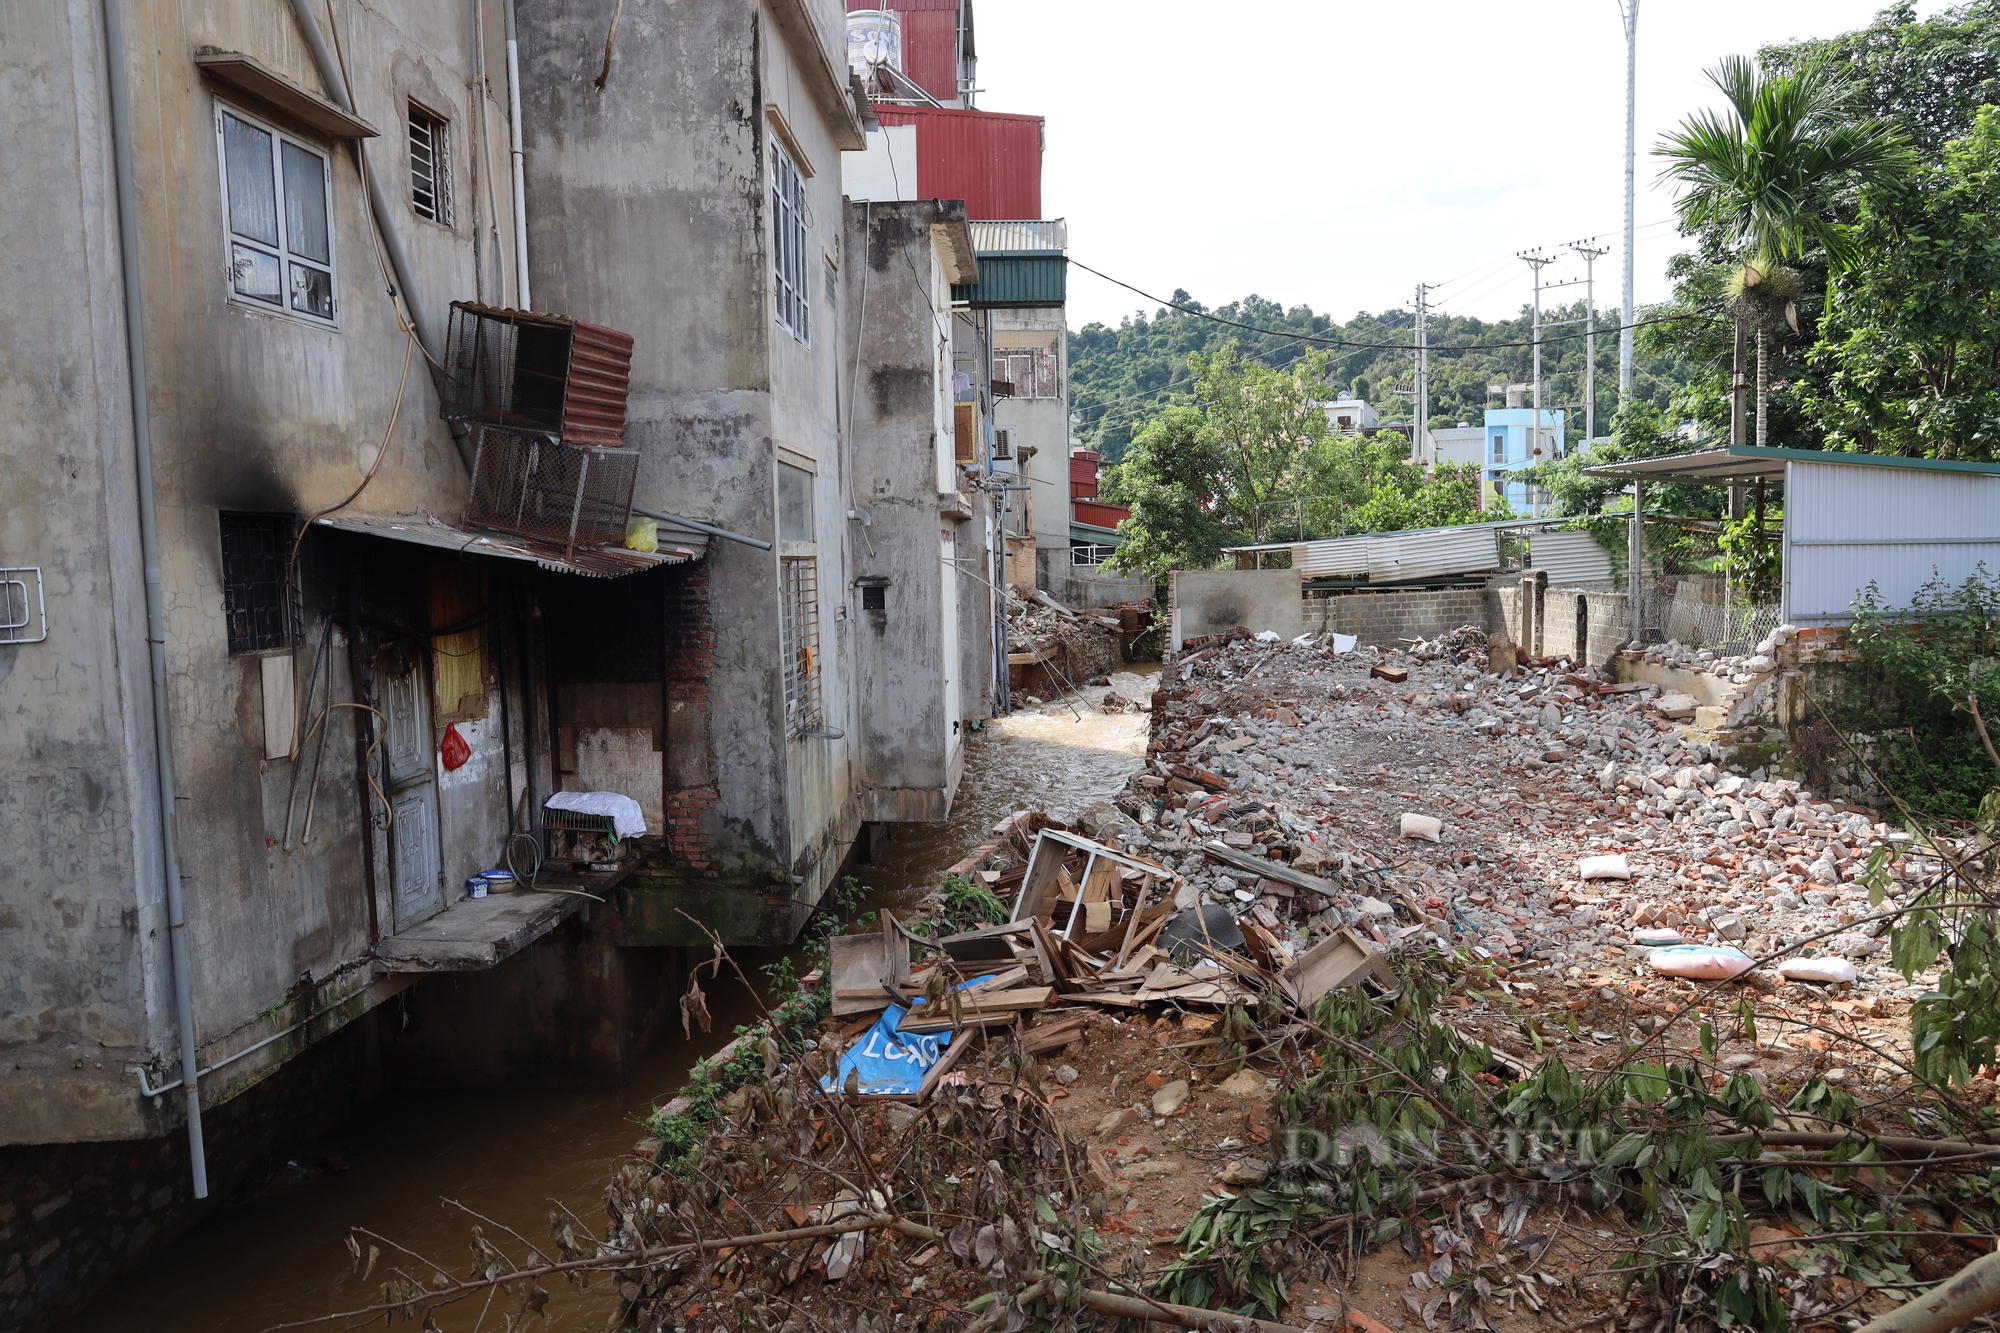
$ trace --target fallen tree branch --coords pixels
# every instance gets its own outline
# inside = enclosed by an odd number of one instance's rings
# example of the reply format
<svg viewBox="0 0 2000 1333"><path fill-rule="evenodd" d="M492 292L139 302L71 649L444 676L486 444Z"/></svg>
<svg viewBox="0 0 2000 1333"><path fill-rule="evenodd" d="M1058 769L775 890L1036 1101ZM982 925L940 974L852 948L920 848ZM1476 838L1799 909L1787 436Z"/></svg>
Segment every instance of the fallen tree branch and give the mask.
<svg viewBox="0 0 2000 1333"><path fill-rule="evenodd" d="M1079 1292L1079 1300L1084 1307L1114 1317L1173 1324L1184 1328L1201 1329L1246 1325L1265 1333L1304 1333L1295 1326L1251 1318L1226 1312L1185 1306L1088 1289Z"/></svg>
<svg viewBox="0 0 2000 1333"><path fill-rule="evenodd" d="M2000 1251L1974 1260L1948 1281L1865 1325L1858 1333L1944 1333L2000 1306Z"/></svg>
<svg viewBox="0 0 2000 1333"><path fill-rule="evenodd" d="M661 1247L603 1254L595 1257L514 1269L492 1278L469 1281L427 1291L408 1299L272 1326L266 1333L311 1326L345 1319L370 1319L420 1305L444 1305L472 1294L526 1279L588 1270L649 1265L678 1255L736 1247L779 1245L798 1240L829 1238L859 1231L896 1226L899 1219L885 1213L858 1214L828 1224L778 1231L716 1238Z"/></svg>
<svg viewBox="0 0 2000 1333"><path fill-rule="evenodd" d="M1873 1136L1860 1132L1840 1132L1765 1130L1712 1135L1709 1141L1720 1144L1738 1144L1756 1142L1768 1146L1826 1148L1873 1143L1885 1151L1923 1156L1946 1153L1956 1156L1990 1154L2000 1150L1994 1143L1962 1139L1930 1139L1896 1136Z"/></svg>

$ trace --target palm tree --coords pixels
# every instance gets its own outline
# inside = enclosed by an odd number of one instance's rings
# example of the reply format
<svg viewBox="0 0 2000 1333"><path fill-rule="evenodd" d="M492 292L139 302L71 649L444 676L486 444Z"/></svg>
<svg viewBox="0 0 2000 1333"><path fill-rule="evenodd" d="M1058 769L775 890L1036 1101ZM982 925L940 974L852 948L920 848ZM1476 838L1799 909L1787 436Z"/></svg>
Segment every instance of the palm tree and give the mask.
<svg viewBox="0 0 2000 1333"><path fill-rule="evenodd" d="M1810 62L1790 72L1765 76L1748 57L1729 56L1707 75L1730 103L1727 114L1705 109L1689 117L1654 150L1668 162L1662 176L1690 187L1675 204L1683 233L1713 228L1741 261L1730 285L1735 332L1732 390L1731 443L1743 443L1746 345L1754 329L1758 356L1758 444L1764 445L1765 347L1780 318L1795 330L1798 276L1782 263L1819 249L1836 274L1857 258L1851 232L1822 211L1821 186L1849 174L1865 185L1897 171L1906 155L1900 132L1881 119L1854 120L1848 112L1850 84L1824 61Z"/></svg>

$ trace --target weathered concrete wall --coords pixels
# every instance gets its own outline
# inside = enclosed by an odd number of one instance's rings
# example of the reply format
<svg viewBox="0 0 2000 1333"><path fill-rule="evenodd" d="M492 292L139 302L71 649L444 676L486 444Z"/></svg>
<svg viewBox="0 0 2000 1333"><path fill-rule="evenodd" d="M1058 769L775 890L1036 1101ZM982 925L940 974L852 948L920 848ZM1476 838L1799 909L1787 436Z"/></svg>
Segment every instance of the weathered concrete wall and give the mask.
<svg viewBox="0 0 2000 1333"><path fill-rule="evenodd" d="M1295 570L1267 570L1175 571L1169 575L1170 645L1177 652L1185 639L1223 632L1240 625L1256 632L1273 631L1290 640L1305 630L1300 580Z"/></svg>
<svg viewBox="0 0 2000 1333"><path fill-rule="evenodd" d="M714 799L669 804L670 817L692 815L716 874L753 892L784 891L806 906L819 897L856 830L854 741L792 737L786 721L780 619L781 559L815 559L820 651L815 660L825 727L853 735L846 509L854 506L839 455L841 143L819 100L812 52L792 51L773 5L736 1L669 8L622 29L611 75L601 94L578 50L602 47L603 13L534 2L520 7L530 224L551 243L530 247L536 307L578 312L636 336L626 443L642 452L638 502L777 542L778 466L798 467L812 475L812 536L770 552L716 542L706 560L713 660L705 685ZM814 223L805 257L811 328L801 337L776 322L769 208L773 145L782 142L786 125ZM820 0L809 6L827 52L845 31L838 9Z"/></svg>
<svg viewBox="0 0 2000 1333"><path fill-rule="evenodd" d="M840 590L856 624L855 674L862 819L872 821L945 819L956 788L954 754L961 750L959 578L954 569L958 527L970 517L969 505L942 506L940 495L957 493L960 483L951 451L952 381L939 349L950 340L948 256L935 232L965 226L962 200L846 205L847 341L854 349L855 394L849 425L853 476L871 523L853 550L853 587Z"/></svg>
<svg viewBox="0 0 2000 1333"><path fill-rule="evenodd" d="M1407 639L1432 637L1467 624L1485 628L1489 627L1488 592L1482 588L1339 594L1307 601L1306 627L1315 632L1333 631L1357 636L1361 642L1387 647L1408 647Z"/></svg>
<svg viewBox="0 0 2000 1333"><path fill-rule="evenodd" d="M1156 586L1152 579L1141 576L1121 576L1099 571L1094 567L1076 566L1071 562L1070 547L1037 549L1037 586L1058 601L1075 608L1086 609L1148 599L1155 596Z"/></svg>
<svg viewBox="0 0 2000 1333"><path fill-rule="evenodd" d="M191 57L204 44L246 53L307 89L323 92L286 3L249 0L191 8L144 0L127 9L137 200L167 622L169 696L196 1020L206 1059L241 1048L301 978L334 976L367 946L369 917L349 715L332 717L313 767L264 758L262 661L228 651L220 566L219 513L309 514L352 493L385 437L387 452L357 509L456 512L464 494L463 470L419 357L403 383L408 344L381 281L361 182L347 148L204 80ZM39 186L0 201L5 252L39 256L0 346L0 451L14 463L4 520L9 562L44 566L51 633L46 643L0 649L0 856L18 871L0 884L0 1048L52 1072L40 1088L66 1138L158 1135L180 1111L144 1105L123 1065L174 1066L152 760L120 278L99 8L71 2L18 15L9 30L11 169ZM341 20L357 111L385 132L375 147L423 297L435 318L451 298L502 294L483 281L476 255L472 77L468 13L355 11ZM331 321L313 321L232 295L216 129L221 106L236 106L325 156L335 305ZM399 146L412 99L453 119L452 226L417 220ZM322 560L314 537L301 552L305 615L290 651L302 697L327 613L346 585ZM452 810L487 800L494 737L474 734L476 765L450 785ZM344 641L333 635L322 690L351 698ZM314 802L315 837L286 845L285 817ZM75 1069L71 1046L103 1054ZM460 821L453 836L492 841ZM496 3L485 29L501 31Z"/></svg>
<svg viewBox="0 0 2000 1333"><path fill-rule="evenodd" d="M1054 398L1002 397L993 402L993 428L1011 430L1017 469L1033 487L1030 517L1037 550L1067 550L1070 545L1070 504L1069 453L1070 433L1066 328L1062 310L1026 308L992 310L991 323L997 344L1001 332L1037 331L1055 334L1061 395ZM982 375L991 374L991 348ZM1022 448L1032 449L1035 453L1023 460Z"/></svg>

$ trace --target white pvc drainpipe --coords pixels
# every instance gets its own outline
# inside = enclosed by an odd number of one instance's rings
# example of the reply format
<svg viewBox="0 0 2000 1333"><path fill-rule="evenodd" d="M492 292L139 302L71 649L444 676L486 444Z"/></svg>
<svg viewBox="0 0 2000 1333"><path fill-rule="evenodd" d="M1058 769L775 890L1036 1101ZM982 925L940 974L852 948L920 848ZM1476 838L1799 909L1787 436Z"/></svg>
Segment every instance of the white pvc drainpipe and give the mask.
<svg viewBox="0 0 2000 1333"><path fill-rule="evenodd" d="M516 249L517 295L520 309L532 310L530 290L527 223L525 207L524 162L515 0L505 0L504 6L510 125L513 194L512 205Z"/></svg>
<svg viewBox="0 0 2000 1333"><path fill-rule="evenodd" d="M137 485L138 528L142 559L153 718L160 847L176 1018L183 1071L195 1070L197 1059L191 977L181 880L175 835L175 793L168 714L165 617L150 429L145 314L131 143L131 101L120 0L103 0L115 186L118 216ZM185 1080L186 1119L194 1198L207 1198L208 1188L198 1086L194 1079Z"/></svg>

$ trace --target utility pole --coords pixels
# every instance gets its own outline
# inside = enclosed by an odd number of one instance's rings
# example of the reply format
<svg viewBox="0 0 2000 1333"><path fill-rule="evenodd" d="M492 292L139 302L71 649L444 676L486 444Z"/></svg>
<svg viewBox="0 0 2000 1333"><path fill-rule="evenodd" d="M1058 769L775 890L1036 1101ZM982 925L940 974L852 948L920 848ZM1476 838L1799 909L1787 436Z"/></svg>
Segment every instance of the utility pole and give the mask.
<svg viewBox="0 0 2000 1333"><path fill-rule="evenodd" d="M1531 467L1535 457L1540 454L1543 436L1542 322L1541 311L1541 269L1555 260L1536 251L1522 252L1517 256L1532 267L1534 279L1533 322L1533 426L1530 433L1529 458Z"/></svg>
<svg viewBox="0 0 2000 1333"><path fill-rule="evenodd" d="M1636 81L1636 28L1639 0L1618 0L1627 46L1626 135L1619 380L1621 406L1629 398L1634 374L1634 244L1635 240L1634 209L1636 137L1635 95Z"/></svg>
<svg viewBox="0 0 2000 1333"><path fill-rule="evenodd" d="M1608 247L1592 248L1587 240L1571 244L1570 248L1586 260L1586 365L1584 383L1584 404L1586 416L1586 444L1596 438L1595 421L1595 366L1594 293L1594 259L1610 252Z"/></svg>
<svg viewBox="0 0 2000 1333"><path fill-rule="evenodd" d="M1429 468L1434 464L1428 433L1428 359L1427 336L1427 295L1430 285L1419 283L1416 289L1415 304L1415 345L1413 461Z"/></svg>

